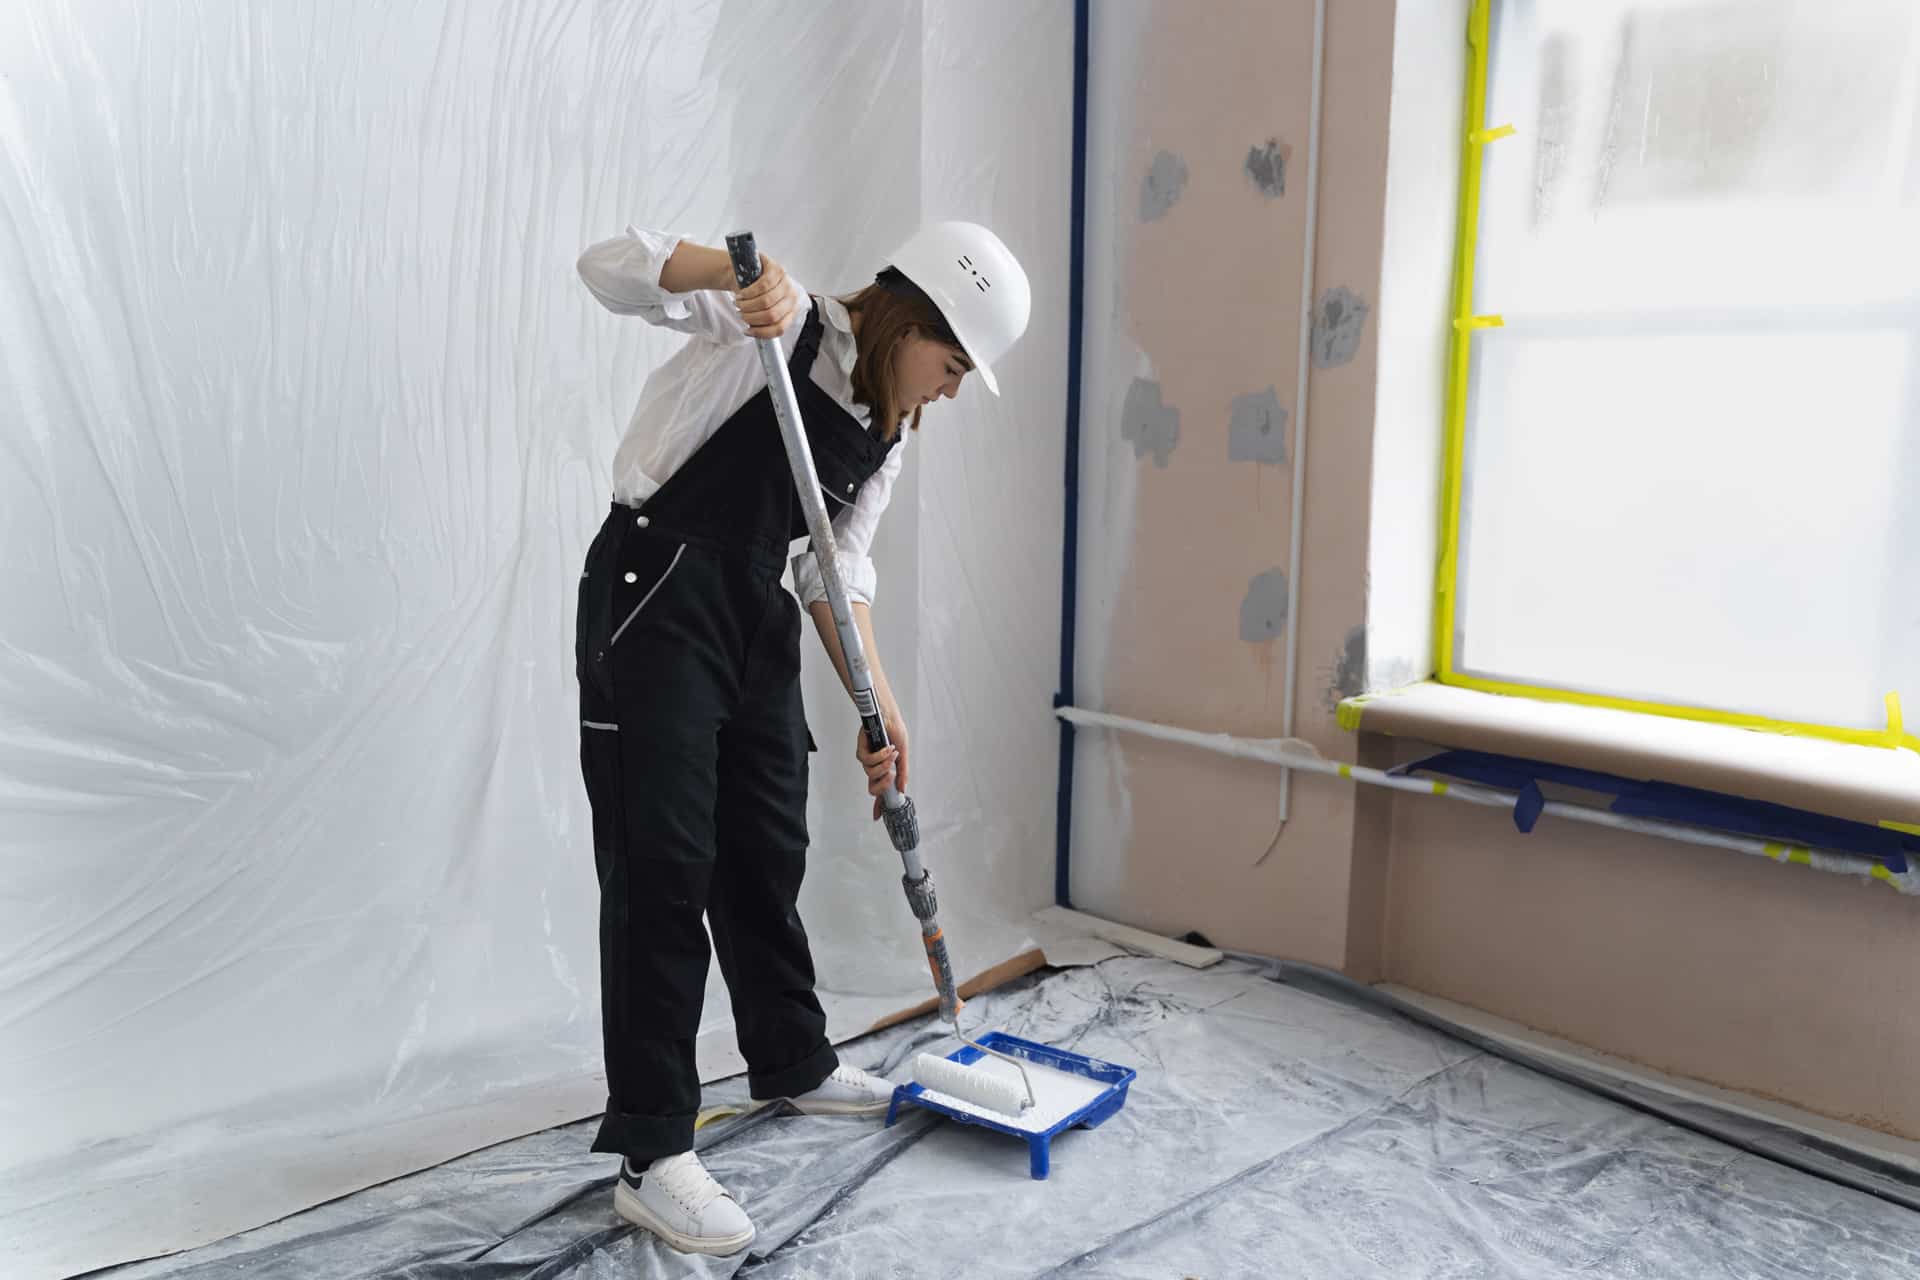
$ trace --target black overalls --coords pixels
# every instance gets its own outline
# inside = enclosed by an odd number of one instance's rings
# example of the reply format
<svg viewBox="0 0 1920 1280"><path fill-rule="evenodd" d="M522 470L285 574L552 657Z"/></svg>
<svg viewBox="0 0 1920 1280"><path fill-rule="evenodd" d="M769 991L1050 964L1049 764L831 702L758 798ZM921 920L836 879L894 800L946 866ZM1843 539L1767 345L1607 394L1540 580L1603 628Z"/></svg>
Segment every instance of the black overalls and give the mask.
<svg viewBox="0 0 1920 1280"><path fill-rule="evenodd" d="M808 943L795 906L804 871L809 738L800 692L800 608L780 581L790 542L806 532L768 391L762 388L638 509L615 503L589 551L577 606L576 657L581 694L581 762L591 805L599 886L603 1037L610 1100L592 1150L625 1154L637 1165L690 1149L700 1093L694 1051L709 953L704 911L730 997L754 1098L791 1097L816 1088L838 1063L826 1039ZM810 377L823 329L816 299L788 365L830 510L852 501L889 451Z"/></svg>

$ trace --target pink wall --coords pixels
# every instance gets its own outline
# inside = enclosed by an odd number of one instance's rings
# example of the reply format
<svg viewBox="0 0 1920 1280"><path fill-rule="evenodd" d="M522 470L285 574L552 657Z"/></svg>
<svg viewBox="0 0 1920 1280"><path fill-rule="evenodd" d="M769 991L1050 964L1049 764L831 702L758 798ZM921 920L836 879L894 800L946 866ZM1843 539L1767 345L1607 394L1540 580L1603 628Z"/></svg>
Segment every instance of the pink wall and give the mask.
<svg viewBox="0 0 1920 1280"><path fill-rule="evenodd" d="M1312 47L1312 4L1158 5L1144 39L1126 181L1137 190L1162 150L1181 156L1189 181L1168 212L1134 230L1126 263L1129 335L1151 359L1166 403L1180 410L1180 440L1163 467L1142 457L1126 591L1112 612L1105 705L1126 715L1258 735L1272 734L1282 718L1284 640L1244 640L1240 607L1253 577L1287 564L1292 480L1289 466L1229 460L1229 423L1235 397L1273 387L1290 414L1295 400ZM1256 870L1276 831L1276 773L1137 740L1116 745L1124 754L1133 815L1120 892L1095 908L1162 929L1198 929L1218 943L1342 966L1346 961L1355 799L1349 787L1317 778L1295 779L1292 818L1277 850ZM1305 545L1314 550L1303 570L1297 732L1330 751L1352 749L1334 721L1335 687L1350 633L1363 622L1374 351L1370 320L1350 361L1312 374ZM1379 274L1393 21L1390 4L1332 4L1327 33L1316 295L1338 286L1372 304ZM1272 138L1288 154L1285 194L1265 198L1243 171L1249 149Z"/></svg>
<svg viewBox="0 0 1920 1280"><path fill-rule="evenodd" d="M1920 903L1881 886L1700 847L1549 823L1523 838L1502 814L1313 777L1295 778L1292 820L1272 857L1254 867L1275 834L1277 775L1270 767L1109 735L1090 748L1113 753L1107 792L1083 787L1078 808L1124 801L1115 848L1076 846L1076 860L1114 859L1091 910L1166 932L1198 929L1222 945L1338 967L1363 980L1391 979L1673 1073L1769 1097L1903 1136L1920 1137L1920 1104L1903 1079L1920 1057L1920 1010L1905 992L1920 963ZM1090 265L1123 273L1125 306L1089 322L1123 328L1180 414L1180 439L1165 463L1124 455L1132 524L1093 532L1122 539L1125 562L1104 628L1102 707L1122 715L1264 738L1280 733L1283 647L1241 639L1238 614L1250 577L1288 561L1290 469L1228 460L1228 421L1234 396L1273 385L1290 409L1294 383L1312 16L1308 2L1155 6L1146 13L1121 201L1133 199L1162 150L1182 156L1189 182L1165 215L1124 229L1116 262ZM1336 728L1331 707L1347 636L1367 619L1368 537L1413 537L1392 512L1371 510L1377 348L1371 319L1352 361L1313 373L1297 731L1330 755L1384 765L1411 748L1371 734L1357 742ZM1329 21L1317 293L1343 286L1378 309L1394 17L1391 4L1332 0ZM1240 169L1250 143L1272 136L1292 146L1287 194L1270 202L1251 197ZM1431 57L1455 56L1435 37Z"/></svg>
<svg viewBox="0 0 1920 1280"><path fill-rule="evenodd" d="M1920 901L1880 885L1725 851L1549 821L1523 837L1504 814L1440 800L1396 795L1393 803L1384 973L1390 979L1671 1073L1788 1102L1816 1112L1911 1138L1920 1137L1920 1101L1911 1088L1911 1066L1920 1061L1920 1006L1910 998L1911 977L1920 965Z"/></svg>

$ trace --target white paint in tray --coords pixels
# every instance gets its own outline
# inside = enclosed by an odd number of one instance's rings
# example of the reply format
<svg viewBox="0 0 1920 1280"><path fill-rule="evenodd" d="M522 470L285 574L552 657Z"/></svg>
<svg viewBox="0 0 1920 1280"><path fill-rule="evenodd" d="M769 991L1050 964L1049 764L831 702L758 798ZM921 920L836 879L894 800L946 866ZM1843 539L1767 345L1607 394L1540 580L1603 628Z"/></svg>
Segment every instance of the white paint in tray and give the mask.
<svg viewBox="0 0 1920 1280"><path fill-rule="evenodd" d="M1109 1087L1105 1082L1029 1062L1024 1065L1033 1090L1035 1105L1017 1117L929 1088L923 1088L923 1096L954 1110L997 1122L1024 1132L1038 1133L1043 1132L1089 1104ZM1019 1071L1011 1064L997 1057L987 1056L966 1065L969 1071L1007 1081L1019 1090L1021 1084Z"/></svg>

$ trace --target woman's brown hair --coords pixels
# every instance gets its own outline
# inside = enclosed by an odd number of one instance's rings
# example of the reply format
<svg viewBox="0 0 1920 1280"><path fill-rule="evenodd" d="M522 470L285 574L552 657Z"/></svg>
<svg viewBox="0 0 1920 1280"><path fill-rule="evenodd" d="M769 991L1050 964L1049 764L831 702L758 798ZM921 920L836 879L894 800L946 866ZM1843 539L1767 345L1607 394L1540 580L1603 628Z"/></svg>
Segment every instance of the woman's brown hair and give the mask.
<svg viewBox="0 0 1920 1280"><path fill-rule="evenodd" d="M893 355L901 343L916 330L929 339L960 349L961 345L932 299L897 269L888 267L877 276L875 282L842 301L851 315L860 317L856 360L852 375L852 399L870 409L888 444L898 438L900 421L906 416L896 403L893 375ZM912 407L910 428L919 429L921 406Z"/></svg>

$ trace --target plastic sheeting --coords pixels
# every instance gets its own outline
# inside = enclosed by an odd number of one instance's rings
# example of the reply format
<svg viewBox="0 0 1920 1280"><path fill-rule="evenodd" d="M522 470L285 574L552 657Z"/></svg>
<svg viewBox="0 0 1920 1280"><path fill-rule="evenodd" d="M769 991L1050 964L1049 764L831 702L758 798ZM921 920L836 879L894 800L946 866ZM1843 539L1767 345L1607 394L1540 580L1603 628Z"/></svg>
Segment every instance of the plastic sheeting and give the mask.
<svg viewBox="0 0 1920 1280"><path fill-rule="evenodd" d="M1611 0L1571 5L1504 0L1494 5L1486 123L1519 131L1487 145L1472 307L1506 323L1474 334L1456 665L1489 678L1851 728L1886 729L1885 694L1920 689L1920 614L1902 604L1920 590L1920 527L1903 483L1920 460L1920 257L1912 231L1920 211L1920 105L1912 70L1920 45L1920 12L1904 0L1864 0L1841 9L1777 0L1718 6Z"/></svg>
<svg viewBox="0 0 1920 1280"><path fill-rule="evenodd" d="M880 648L913 730L915 789L958 968L973 973L1023 947L1025 915L1049 899L1054 737L1050 717L1058 543L1071 34L1067 7L970 4L965 23L937 5L847 3L247 0L111 5L29 0L0 7L0 573L0 1212L8 1249L33 1230L85 1241L102 1203L148 1208L147 1245L184 1231L219 1234L600 1106L595 890L577 748L570 626L579 562L607 507L609 462L644 375L679 340L597 308L572 270L579 248L636 220L709 241L743 225L816 290L858 288L923 217L968 217L993 225L1024 260L1037 295L1032 329L1002 370L1003 400L973 390L929 416L878 543ZM803 905L836 1035L928 994L894 854L868 814L843 693L809 640L807 693L818 740L810 823L816 853ZM738 1066L716 975L701 1046L709 1073ZM326 1142L337 1156L285 1165Z"/></svg>
<svg viewBox="0 0 1920 1280"><path fill-rule="evenodd" d="M1338 1277L1875 1277L1912 1274L1920 1267L1920 1214L1727 1146L1499 1058L1316 981L1236 959L1200 972L1156 960L1120 958L1005 989L971 1006L982 1023L1138 1068L1128 1105L1102 1127L1057 1138L1051 1178L1033 1183L1020 1141L911 1113L898 1127L763 1111L702 1131L703 1158L753 1215L760 1235L748 1254L726 1260L675 1256L611 1210L612 1161L584 1155L579 1125L508 1143L195 1253L111 1272L113 1280L179 1280L537 1275L552 1280L592 1277L745 1276L1229 1277L1286 1274ZM923 1022L861 1041L849 1055L901 1079L915 1051L944 1045ZM710 1102L740 1095L738 1082L711 1091Z"/></svg>
<svg viewBox="0 0 1920 1280"><path fill-rule="evenodd" d="M1129 182L1140 137L1150 134L1148 114L1138 106L1139 68L1152 59L1150 0L1102 0L1090 25L1086 157L1086 263L1078 504L1077 585L1073 689L1077 705L1108 707L1108 672L1115 620L1128 596L1141 480L1137 451L1106 424L1118 423L1135 380L1157 381L1153 363L1126 321L1135 306L1130 265L1139 237L1140 192ZM1080 734L1075 738L1071 843L1072 899L1089 910L1116 909L1126 877L1123 856L1132 826L1127 757L1106 735Z"/></svg>

